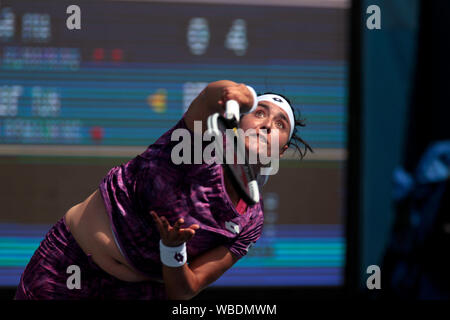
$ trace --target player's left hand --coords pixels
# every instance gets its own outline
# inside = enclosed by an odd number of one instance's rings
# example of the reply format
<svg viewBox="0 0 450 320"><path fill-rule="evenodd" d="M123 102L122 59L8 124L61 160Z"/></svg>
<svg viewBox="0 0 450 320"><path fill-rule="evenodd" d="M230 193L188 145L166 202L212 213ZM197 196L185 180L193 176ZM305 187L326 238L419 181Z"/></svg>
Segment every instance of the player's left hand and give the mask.
<svg viewBox="0 0 450 320"><path fill-rule="evenodd" d="M149 211L155 221L163 243L164 245L172 247L178 246L185 242L189 241L195 234L195 230L198 230L200 228L198 224L193 224L186 228L181 228L182 224L184 223L184 219L180 218L175 223L172 227L168 221L164 216L160 217L153 211Z"/></svg>

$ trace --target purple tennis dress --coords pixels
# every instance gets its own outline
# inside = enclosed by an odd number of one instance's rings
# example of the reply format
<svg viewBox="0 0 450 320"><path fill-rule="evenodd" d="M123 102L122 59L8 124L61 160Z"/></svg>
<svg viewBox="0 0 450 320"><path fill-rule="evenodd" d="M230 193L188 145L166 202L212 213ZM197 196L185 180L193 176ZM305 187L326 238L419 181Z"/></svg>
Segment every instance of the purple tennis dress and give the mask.
<svg viewBox="0 0 450 320"><path fill-rule="evenodd" d="M150 277L162 279L162 265L160 260L159 247L160 235L149 211L154 210L159 216L165 216L172 225L181 217L185 220L185 225L197 224L201 227L187 244L188 262L205 252L218 246L225 246L235 255L240 258L246 254L249 248L261 235L263 224L263 202L244 208L241 201L236 209L225 190L223 167L219 164L174 164L171 159L172 148L180 141L171 141L172 132L178 128L187 129L183 118L142 153L126 163L112 168L100 183L99 188L108 213L115 238L123 255L135 269ZM16 298L54 298L67 299L74 298L151 299L166 299L164 284L153 281L130 283L116 279L97 267L94 262L87 257L76 244L62 219L49 232L32 258L22 276ZM66 282L67 276L66 269L68 264L79 264L96 271L96 279L100 277L103 282L87 283L86 290L67 289ZM37 278L40 260L64 259L66 255L60 253L73 245L77 254L68 255L70 261L59 262L55 272L41 272L42 278L47 278L58 273L64 276L50 282L57 282L56 289L44 290L48 293L39 295L40 288L33 283L42 283L49 280ZM55 249L49 251L49 242ZM192 139L194 134L189 130ZM36 275L31 277L30 271Z"/></svg>

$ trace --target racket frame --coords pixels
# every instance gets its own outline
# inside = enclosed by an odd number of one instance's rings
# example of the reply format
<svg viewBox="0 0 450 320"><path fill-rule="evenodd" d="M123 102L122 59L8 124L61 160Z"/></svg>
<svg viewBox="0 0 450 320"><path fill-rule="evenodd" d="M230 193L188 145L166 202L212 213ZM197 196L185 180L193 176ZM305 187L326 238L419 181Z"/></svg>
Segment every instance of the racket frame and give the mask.
<svg viewBox="0 0 450 320"><path fill-rule="evenodd" d="M249 205L253 205L259 202L260 198L260 194L256 176L252 167L249 163L248 156L244 151L245 164L241 164L248 182L247 183L248 192L242 185L229 166L226 161L226 156L223 151L223 145L218 145L216 149L216 155L218 158L223 160L223 166L233 185L243 200ZM220 120L227 129L232 129L237 139L236 143L233 142L234 152L239 152L240 146L239 147L240 142L237 129L239 128L239 104L233 100L229 100L226 104L225 116L223 116L218 113L214 113L208 117L207 122L208 133L215 136L215 141L217 141L217 137L222 137L222 133L220 130L218 124Z"/></svg>

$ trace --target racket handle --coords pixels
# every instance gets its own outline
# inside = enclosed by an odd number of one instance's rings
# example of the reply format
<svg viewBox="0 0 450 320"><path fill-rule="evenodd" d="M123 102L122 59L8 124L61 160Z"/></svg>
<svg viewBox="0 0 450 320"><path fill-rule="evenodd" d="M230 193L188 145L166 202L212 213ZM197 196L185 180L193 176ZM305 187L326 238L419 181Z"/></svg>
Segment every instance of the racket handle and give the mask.
<svg viewBox="0 0 450 320"><path fill-rule="evenodd" d="M233 117L234 116L239 123L240 119L240 107L237 101L233 100L228 100L226 103L225 117L228 119L232 119Z"/></svg>
<svg viewBox="0 0 450 320"><path fill-rule="evenodd" d="M250 196L255 203L258 203L260 199L259 190L258 184L256 180L253 180L248 183L249 193L250 191Z"/></svg>

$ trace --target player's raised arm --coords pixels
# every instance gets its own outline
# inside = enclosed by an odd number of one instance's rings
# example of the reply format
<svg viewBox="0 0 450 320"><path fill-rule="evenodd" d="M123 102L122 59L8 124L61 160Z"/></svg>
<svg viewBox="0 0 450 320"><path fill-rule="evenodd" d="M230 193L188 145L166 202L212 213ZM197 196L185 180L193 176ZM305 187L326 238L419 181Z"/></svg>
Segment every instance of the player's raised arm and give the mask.
<svg viewBox="0 0 450 320"><path fill-rule="evenodd" d="M189 107L185 115L185 119L186 125L190 130L194 131L194 121L202 121L202 126L203 130L206 130L206 121L209 115L218 112L224 113L225 107L225 103L229 100L236 100L239 104L241 108L241 112L248 112L252 107L254 103L253 95L249 88L245 84L241 84L227 80L220 80L208 84L206 88L195 98Z"/></svg>

